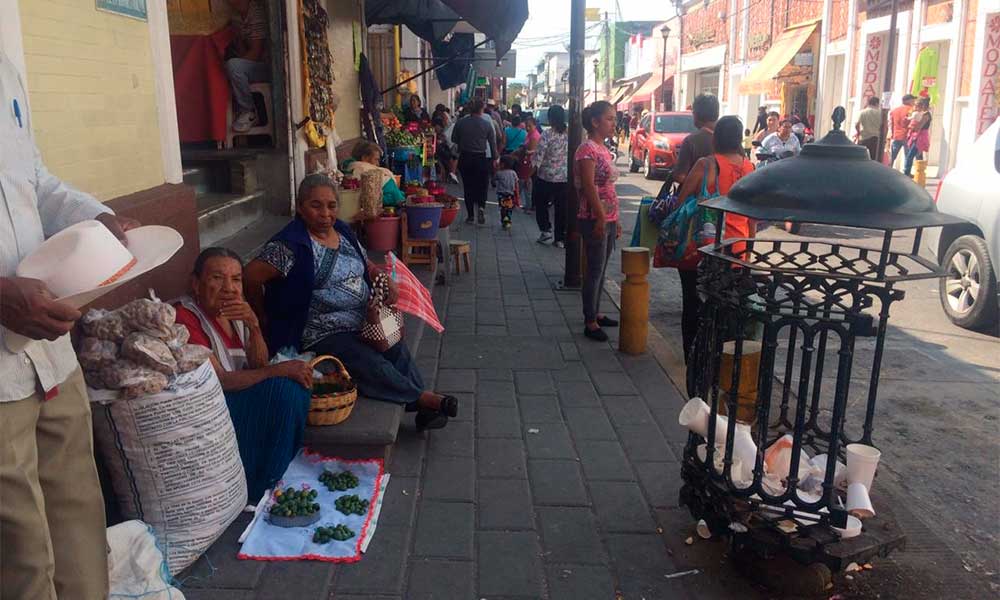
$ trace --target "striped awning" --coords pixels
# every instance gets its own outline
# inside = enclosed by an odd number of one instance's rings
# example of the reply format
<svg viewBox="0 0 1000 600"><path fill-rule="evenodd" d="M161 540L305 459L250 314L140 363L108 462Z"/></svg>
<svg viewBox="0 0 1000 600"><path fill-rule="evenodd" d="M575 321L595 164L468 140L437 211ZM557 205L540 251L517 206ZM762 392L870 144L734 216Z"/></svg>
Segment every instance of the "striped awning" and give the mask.
<svg viewBox="0 0 1000 600"><path fill-rule="evenodd" d="M782 69L786 67L807 41L816 29L818 22L815 21L786 30L774 42L761 61L756 64L739 84L739 93L746 95L771 93L774 89L774 81Z"/></svg>

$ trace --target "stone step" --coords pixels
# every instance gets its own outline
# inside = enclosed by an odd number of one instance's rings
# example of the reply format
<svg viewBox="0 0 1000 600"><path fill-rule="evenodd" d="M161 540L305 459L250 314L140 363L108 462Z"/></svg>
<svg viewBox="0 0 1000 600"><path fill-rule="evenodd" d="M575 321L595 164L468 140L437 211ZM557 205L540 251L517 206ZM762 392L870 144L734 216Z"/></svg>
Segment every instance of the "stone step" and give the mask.
<svg viewBox="0 0 1000 600"><path fill-rule="evenodd" d="M265 215L234 235L219 241L215 245L227 248L237 253L246 262L253 258L264 244L278 231L288 224L290 217L284 216Z"/></svg>
<svg viewBox="0 0 1000 600"><path fill-rule="evenodd" d="M210 192L197 197L199 236L201 248L215 245L220 241L231 237L259 220L265 213L266 194L261 190L250 194L231 194Z"/></svg>

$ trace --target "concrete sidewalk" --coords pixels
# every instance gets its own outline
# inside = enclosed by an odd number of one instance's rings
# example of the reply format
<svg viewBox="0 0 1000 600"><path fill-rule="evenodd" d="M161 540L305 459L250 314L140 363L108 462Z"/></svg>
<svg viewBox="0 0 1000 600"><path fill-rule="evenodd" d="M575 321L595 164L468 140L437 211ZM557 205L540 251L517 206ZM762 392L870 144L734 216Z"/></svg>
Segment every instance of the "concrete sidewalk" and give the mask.
<svg viewBox="0 0 1000 600"><path fill-rule="evenodd" d="M447 330L440 337L427 330L417 352L418 363L435 388L461 397L460 417L443 430L418 435L407 417L387 470L392 476L376 534L368 553L354 566L316 563L237 561L235 540L249 516L243 516L181 582L188 600L212 599L319 598L359 599L416 598L456 599L497 598L601 599L762 597L721 559L727 547L720 541L700 541L689 547L684 542L694 531L687 509L678 508L679 460L686 434L676 423L683 398L652 355L633 357L618 354L614 329L611 343L599 343L583 338L580 292L554 291L563 269L563 250L537 244L533 219L518 213L511 233L500 230L492 213L487 227L453 225L452 237L473 242L474 272L450 277L440 312ZM615 305L606 297L606 313L615 316ZM671 579L672 574L693 569L699 572Z"/></svg>

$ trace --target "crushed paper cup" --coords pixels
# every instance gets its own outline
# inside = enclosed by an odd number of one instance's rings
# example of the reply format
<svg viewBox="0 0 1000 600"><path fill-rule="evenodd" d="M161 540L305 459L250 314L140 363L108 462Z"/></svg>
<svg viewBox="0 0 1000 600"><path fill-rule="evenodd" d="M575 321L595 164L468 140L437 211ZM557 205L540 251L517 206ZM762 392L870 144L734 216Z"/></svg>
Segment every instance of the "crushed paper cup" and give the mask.
<svg viewBox="0 0 1000 600"><path fill-rule="evenodd" d="M867 488L861 483L853 483L848 486L846 508L848 513L860 519L864 519L874 517L875 513Z"/></svg>
<svg viewBox="0 0 1000 600"><path fill-rule="evenodd" d="M847 485L847 468L844 463L837 461L835 468L834 478L833 483L835 488L840 489L846 489ZM828 454L819 454L811 460L811 465L820 471L819 479L821 485L825 475L827 466Z"/></svg>
<svg viewBox="0 0 1000 600"><path fill-rule="evenodd" d="M842 539L852 538L858 536L862 531L862 521L853 515L848 515L847 520L847 524L845 528L841 528L833 527L833 530L838 533Z"/></svg>

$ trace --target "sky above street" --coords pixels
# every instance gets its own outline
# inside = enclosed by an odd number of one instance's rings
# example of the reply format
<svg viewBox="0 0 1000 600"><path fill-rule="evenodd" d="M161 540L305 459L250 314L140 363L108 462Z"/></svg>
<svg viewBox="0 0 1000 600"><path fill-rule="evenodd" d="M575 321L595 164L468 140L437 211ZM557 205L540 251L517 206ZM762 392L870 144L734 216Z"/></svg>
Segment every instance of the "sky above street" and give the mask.
<svg viewBox="0 0 1000 600"><path fill-rule="evenodd" d="M517 51L517 78L523 81L528 73L533 71L537 63L547 51L563 51L569 42L570 22L570 0L529 0L529 17L513 46ZM664 21L674 14L673 6L665 0L587 0L587 6L599 8L603 19L604 11L609 12L612 20L633 20ZM588 48L597 47L598 43L597 37L601 30L600 23L588 22Z"/></svg>

